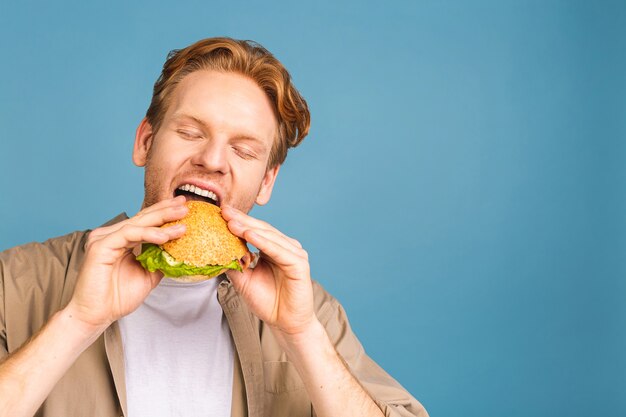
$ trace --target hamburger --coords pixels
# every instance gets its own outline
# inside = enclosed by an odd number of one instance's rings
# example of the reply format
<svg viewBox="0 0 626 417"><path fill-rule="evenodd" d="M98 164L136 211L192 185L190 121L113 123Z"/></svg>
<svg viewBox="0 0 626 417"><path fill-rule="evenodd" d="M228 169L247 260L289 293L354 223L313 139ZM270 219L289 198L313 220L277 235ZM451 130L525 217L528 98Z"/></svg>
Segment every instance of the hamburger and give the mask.
<svg viewBox="0 0 626 417"><path fill-rule="evenodd" d="M240 260L249 252L245 241L232 234L228 228L227 223L221 215L221 210L218 206L202 201L186 201L189 210L186 216L182 219L164 224L162 228L181 223L186 224L186 233L179 238L160 245L150 244L145 244L142 249L142 253L136 258L144 268L152 272L159 270L167 277L187 281L199 281L212 278L230 269L241 271L245 268Z"/></svg>

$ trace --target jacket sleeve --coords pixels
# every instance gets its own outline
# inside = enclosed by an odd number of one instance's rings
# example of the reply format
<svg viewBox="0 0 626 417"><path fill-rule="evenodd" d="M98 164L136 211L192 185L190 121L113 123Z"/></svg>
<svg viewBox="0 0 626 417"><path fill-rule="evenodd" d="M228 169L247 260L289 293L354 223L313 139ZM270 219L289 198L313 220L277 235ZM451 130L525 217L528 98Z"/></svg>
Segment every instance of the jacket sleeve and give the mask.
<svg viewBox="0 0 626 417"><path fill-rule="evenodd" d="M362 345L352 331L345 311L338 301L323 290L319 284L315 283L316 305L318 318L325 328L335 348L354 377L370 395L379 407L387 417L428 417L428 413L420 403L394 379L388 374L366 354Z"/></svg>
<svg viewBox="0 0 626 417"><path fill-rule="evenodd" d="M85 236L85 232L77 232L64 236L51 239L42 243L34 242L8 249L0 253L0 360L16 350L42 327L54 313L64 306L73 293L73 286L80 266Z"/></svg>

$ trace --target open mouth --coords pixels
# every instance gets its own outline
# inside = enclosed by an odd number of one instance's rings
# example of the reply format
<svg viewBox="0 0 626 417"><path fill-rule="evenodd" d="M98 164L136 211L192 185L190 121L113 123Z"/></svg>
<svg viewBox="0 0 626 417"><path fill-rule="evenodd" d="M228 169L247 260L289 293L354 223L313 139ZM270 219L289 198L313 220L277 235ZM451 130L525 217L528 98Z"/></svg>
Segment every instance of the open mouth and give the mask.
<svg viewBox="0 0 626 417"><path fill-rule="evenodd" d="M214 192L200 188L190 184L184 184L176 189L174 193L175 196L184 195L187 201L202 201L207 202L214 205L219 206L219 200L217 196Z"/></svg>

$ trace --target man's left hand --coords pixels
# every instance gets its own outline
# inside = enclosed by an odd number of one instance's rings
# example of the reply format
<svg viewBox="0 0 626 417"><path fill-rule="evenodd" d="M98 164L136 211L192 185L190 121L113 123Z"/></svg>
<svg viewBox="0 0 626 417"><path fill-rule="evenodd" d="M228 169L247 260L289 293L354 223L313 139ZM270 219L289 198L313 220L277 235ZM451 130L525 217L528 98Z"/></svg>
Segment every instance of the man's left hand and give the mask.
<svg viewBox="0 0 626 417"><path fill-rule="evenodd" d="M260 257L256 266L241 272L231 270L227 272L228 277L254 314L267 324L287 335L295 335L305 331L314 321L313 294L308 255L299 242L285 235L269 224L254 218L232 207L222 207L222 213L232 233L242 238L260 250Z"/></svg>

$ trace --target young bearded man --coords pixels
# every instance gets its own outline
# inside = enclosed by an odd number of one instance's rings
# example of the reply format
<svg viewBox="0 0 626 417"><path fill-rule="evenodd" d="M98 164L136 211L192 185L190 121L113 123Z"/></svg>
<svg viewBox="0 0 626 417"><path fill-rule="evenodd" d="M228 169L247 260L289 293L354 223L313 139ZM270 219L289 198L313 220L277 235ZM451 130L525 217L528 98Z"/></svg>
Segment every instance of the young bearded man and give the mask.
<svg viewBox="0 0 626 417"><path fill-rule="evenodd" d="M155 85L151 105L136 132L132 161L145 169L145 194L142 210L130 219L122 215L100 228L11 249L0 254L1 301L0 312L0 416L140 416L144 415L173 416L427 416L422 406L364 353L337 301L311 280L307 253L298 242L264 222L247 215L254 204L267 204L287 149L300 143L309 130L309 112L305 101L295 89L286 70L267 50L252 42L213 37L170 54ZM261 251L256 267L198 283L181 283L144 270L135 259L142 243L162 244L185 234L185 226L159 227L167 222L182 218L186 213L185 199L201 199L210 194L218 203L231 231Z"/></svg>

